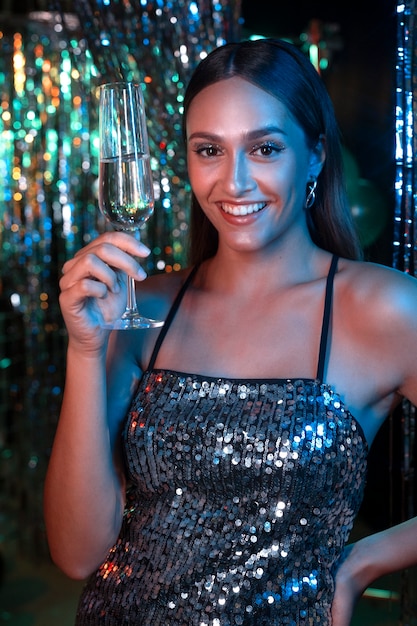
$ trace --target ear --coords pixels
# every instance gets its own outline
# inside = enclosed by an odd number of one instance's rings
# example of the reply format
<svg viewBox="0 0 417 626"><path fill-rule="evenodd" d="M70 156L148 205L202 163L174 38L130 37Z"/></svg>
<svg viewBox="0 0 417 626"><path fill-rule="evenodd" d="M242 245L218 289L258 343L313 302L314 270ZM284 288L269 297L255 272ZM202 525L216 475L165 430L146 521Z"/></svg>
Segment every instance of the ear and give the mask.
<svg viewBox="0 0 417 626"><path fill-rule="evenodd" d="M325 137L324 135L320 135L320 137L317 143L313 148L310 155L309 170L309 174L312 180L313 179L318 177L323 167L326 158Z"/></svg>

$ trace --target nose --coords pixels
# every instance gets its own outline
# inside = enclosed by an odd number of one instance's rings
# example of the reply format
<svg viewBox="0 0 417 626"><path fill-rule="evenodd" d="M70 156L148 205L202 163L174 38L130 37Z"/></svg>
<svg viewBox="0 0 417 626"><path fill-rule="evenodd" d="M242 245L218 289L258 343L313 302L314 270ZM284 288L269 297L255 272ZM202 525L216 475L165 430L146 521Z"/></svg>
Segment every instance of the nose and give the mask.
<svg viewBox="0 0 417 626"><path fill-rule="evenodd" d="M253 190L256 185L256 181L254 180L251 165L244 152L236 152L228 158L224 168L223 181L226 191L236 197L240 196L249 191Z"/></svg>

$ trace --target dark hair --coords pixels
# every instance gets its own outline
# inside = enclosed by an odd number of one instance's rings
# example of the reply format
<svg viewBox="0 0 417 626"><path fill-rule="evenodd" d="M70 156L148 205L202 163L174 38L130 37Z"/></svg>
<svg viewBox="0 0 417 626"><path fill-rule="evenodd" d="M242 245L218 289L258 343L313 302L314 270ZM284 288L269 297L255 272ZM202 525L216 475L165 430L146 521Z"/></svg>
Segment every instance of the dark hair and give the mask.
<svg viewBox="0 0 417 626"><path fill-rule="evenodd" d="M214 50L199 63L190 80L184 97L184 136L188 109L194 97L209 85L236 76L241 77L274 96L286 106L292 116L304 131L309 147L314 148L321 136L325 136L326 159L318 180L315 203L307 212L307 221L311 237L315 244L330 252L346 258L359 259L363 256L346 195L339 130L330 98L322 80L307 56L294 45L278 39L258 39L226 44ZM218 244L218 233L206 217L193 193L191 203L190 238L190 262L194 264L215 255Z"/></svg>

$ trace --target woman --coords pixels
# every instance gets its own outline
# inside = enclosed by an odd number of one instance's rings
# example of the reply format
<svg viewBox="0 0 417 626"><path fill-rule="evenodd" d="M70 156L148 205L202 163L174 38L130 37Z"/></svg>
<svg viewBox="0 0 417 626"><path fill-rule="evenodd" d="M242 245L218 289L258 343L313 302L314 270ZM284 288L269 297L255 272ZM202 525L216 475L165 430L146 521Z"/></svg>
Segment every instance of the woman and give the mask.
<svg viewBox="0 0 417 626"><path fill-rule="evenodd" d="M109 333L100 327L100 319L121 313L125 302L124 271L141 280L145 277L136 259L147 255L145 247L124 233L106 233L84 248L63 267L61 304L69 336L66 389L46 482L45 513L52 558L70 577L89 579L79 605L76 624L204 625L305 625L349 626L356 598L376 577L417 563L416 519L345 546L362 498L368 448L383 421L403 397L417 404L417 281L390 268L362 262L344 192L338 132L330 100L314 67L294 46L278 40L231 43L212 52L197 68L186 93L184 120L190 182L193 190L190 268L174 274L152 276L142 283L138 293L142 312L167 320L162 330Z"/></svg>

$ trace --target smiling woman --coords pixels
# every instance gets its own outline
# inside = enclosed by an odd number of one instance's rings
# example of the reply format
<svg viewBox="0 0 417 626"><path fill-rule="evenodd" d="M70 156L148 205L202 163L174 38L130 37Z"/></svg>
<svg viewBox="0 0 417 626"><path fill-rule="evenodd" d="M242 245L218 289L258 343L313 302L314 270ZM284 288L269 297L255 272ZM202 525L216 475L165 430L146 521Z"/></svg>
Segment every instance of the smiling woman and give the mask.
<svg viewBox="0 0 417 626"><path fill-rule="evenodd" d="M271 110L266 118L258 111L259 129L252 123L247 129L241 122L242 110L237 92L223 80L237 76L246 81L247 97L249 99L249 85L262 91L265 100L264 109L268 109L267 93L275 109L281 108L279 119L288 124L298 125L306 148L313 150L319 168L316 174L311 166L309 181L304 181L303 194L307 183L317 179L324 150L327 155L321 175L324 185L319 185L316 192L316 202L307 214L308 224L312 238L318 245L348 258L361 258L360 248L344 191L342 178L339 133L331 102L323 84L312 65L306 62L306 57L293 46L282 42L271 45L263 40L255 42L243 42L234 48L232 44L218 52L215 62L202 62L196 71L189 85L184 102L185 110L184 119L189 126L188 106L202 90L213 84L218 85L216 106L211 107L212 120L221 105L228 108L230 119L242 134L251 132L253 136L252 148L257 145L260 129L269 125L265 120L273 119L272 125L277 127L277 121ZM204 255L204 248L213 251L217 244L217 231L210 226L210 221L198 208L194 192L191 224L192 260L196 262ZM258 141L259 149L277 152L282 151L282 129L276 128L275 138L279 140L277 144L267 146ZM252 88L253 114L260 105L260 99L256 100L256 92ZM259 55L249 56L254 44L259 49ZM276 65L274 56L283 62ZM322 141L325 132L325 147ZM301 73L300 63L304 67Z"/></svg>
<svg viewBox="0 0 417 626"><path fill-rule="evenodd" d="M222 244L241 251L277 245L283 253L286 247L292 247L307 228L304 216L307 182L317 180L325 159L323 142L318 136L316 145L309 147L304 132L289 114L285 106L276 98L245 79L235 76L213 84L202 90L191 102L186 119L189 175L193 192L205 216L214 227ZM244 104L236 115L236 102Z"/></svg>
<svg viewBox="0 0 417 626"><path fill-rule="evenodd" d="M211 53L195 71L185 97L184 128L192 190L192 257L188 270L147 278L137 290L141 308L152 307L159 319L166 320L162 330L110 332L100 326L98 316L108 314L125 296L117 276L124 271L140 280L138 257L147 255L145 247L125 233L104 233L64 265L60 301L69 336L65 394L45 487L45 514L52 557L69 576L88 579L78 606L77 625L227 626L241 624L248 626L348 626L359 594L378 576L417 564L416 519L346 546L361 500L366 478L368 449L388 413L404 398L417 403L417 281L407 275L362 261L345 194L339 136L330 99L310 61L292 45L275 39L227 44Z"/></svg>

